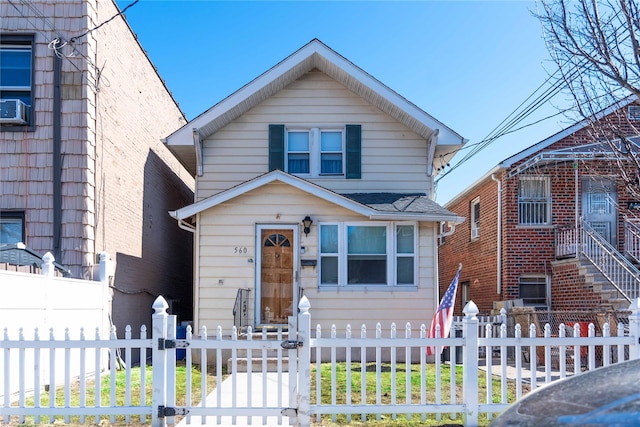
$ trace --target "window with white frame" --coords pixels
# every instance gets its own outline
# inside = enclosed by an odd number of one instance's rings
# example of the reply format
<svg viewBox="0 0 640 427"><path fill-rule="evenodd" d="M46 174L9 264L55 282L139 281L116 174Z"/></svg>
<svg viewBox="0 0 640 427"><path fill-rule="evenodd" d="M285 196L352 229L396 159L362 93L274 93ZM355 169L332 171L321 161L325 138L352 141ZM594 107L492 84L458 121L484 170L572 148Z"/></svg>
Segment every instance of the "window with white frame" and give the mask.
<svg viewBox="0 0 640 427"><path fill-rule="evenodd" d="M33 73L33 36L23 35L2 34L0 38L0 97L2 114L0 119L3 126L18 125L24 125L30 122L30 112L33 101L32 77Z"/></svg>
<svg viewBox="0 0 640 427"><path fill-rule="evenodd" d="M546 275L538 275L532 274L530 275L521 275L519 278L519 298L522 299L525 306L549 306L548 295L549 295L548 284L548 280Z"/></svg>
<svg viewBox="0 0 640 427"><path fill-rule="evenodd" d="M24 213L15 211L5 211L0 213L0 243L25 243L24 228Z"/></svg>
<svg viewBox="0 0 640 427"><path fill-rule="evenodd" d="M311 129L287 129L286 138L286 158L287 172L294 174L307 174L311 176L344 175L344 131L339 129L325 129L313 128Z"/></svg>
<svg viewBox="0 0 640 427"><path fill-rule="evenodd" d="M634 105L628 107L628 119L631 120L640 120L640 106Z"/></svg>
<svg viewBox="0 0 640 427"><path fill-rule="evenodd" d="M551 222L551 193L550 178L546 176L520 176L518 186L518 216L520 225L549 225Z"/></svg>
<svg viewBox="0 0 640 427"><path fill-rule="evenodd" d="M480 234L480 197L476 197L470 204L471 231L471 239L479 238Z"/></svg>
<svg viewBox="0 0 640 427"><path fill-rule="evenodd" d="M328 223L320 224L320 286L350 286L365 285L388 286L414 286L416 282L416 225L412 223L365 223Z"/></svg>

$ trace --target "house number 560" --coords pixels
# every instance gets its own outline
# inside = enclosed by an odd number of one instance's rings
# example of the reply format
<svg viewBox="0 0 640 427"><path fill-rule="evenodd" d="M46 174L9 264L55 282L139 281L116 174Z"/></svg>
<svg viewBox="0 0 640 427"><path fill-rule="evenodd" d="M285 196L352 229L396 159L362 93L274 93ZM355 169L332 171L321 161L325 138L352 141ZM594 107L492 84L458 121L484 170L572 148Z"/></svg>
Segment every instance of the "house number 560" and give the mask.
<svg viewBox="0 0 640 427"><path fill-rule="evenodd" d="M248 250L247 249L246 247L235 247L234 249L234 253L237 254L246 254Z"/></svg>

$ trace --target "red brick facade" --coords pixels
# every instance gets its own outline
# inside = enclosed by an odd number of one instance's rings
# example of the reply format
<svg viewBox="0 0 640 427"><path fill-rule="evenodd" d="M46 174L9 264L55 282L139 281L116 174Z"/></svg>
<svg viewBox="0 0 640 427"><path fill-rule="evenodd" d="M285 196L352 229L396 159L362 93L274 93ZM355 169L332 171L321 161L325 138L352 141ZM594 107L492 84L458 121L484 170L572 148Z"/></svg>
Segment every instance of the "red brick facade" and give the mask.
<svg viewBox="0 0 640 427"><path fill-rule="evenodd" d="M554 151L596 143L589 127L581 127L565 136L541 142L539 148L526 156L517 155L503 162L474 185L445 205L448 210L467 218L439 248L440 294L444 293L459 264L464 264L459 281L462 285L457 297L456 311L459 315L463 308L464 287L469 284L469 298L475 302L481 313L490 313L496 301L520 299L519 279L523 276L546 277L549 283L547 299L551 309L591 309L601 303L600 296L587 284L577 269L577 261L557 261L555 253L555 234L559 227L575 227L577 218L582 214L582 178L603 177L616 182L617 202L617 247L622 252L624 235L623 228L624 216L638 216L628 211L629 202L636 200L629 195L626 184L620 178L620 170L614 162L594 160L597 156L575 162L571 157L560 160L542 161L517 173L513 173L515 167L543 152ZM543 226L519 226L518 207L518 194L519 178L525 176L549 177L551 189L551 223ZM471 202L480 199L480 236L471 240ZM498 251L498 221L501 217L501 247ZM626 118L626 108L606 117L608 121L620 112ZM501 213L497 212L499 192L501 197ZM498 267L498 252L501 252L500 263Z"/></svg>

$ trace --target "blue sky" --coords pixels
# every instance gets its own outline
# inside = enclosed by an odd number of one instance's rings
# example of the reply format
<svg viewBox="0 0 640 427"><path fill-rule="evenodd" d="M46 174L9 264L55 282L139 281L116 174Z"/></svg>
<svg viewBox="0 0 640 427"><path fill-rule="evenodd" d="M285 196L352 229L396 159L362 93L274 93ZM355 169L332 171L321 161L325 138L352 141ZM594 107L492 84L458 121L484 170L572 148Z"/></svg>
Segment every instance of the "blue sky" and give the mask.
<svg viewBox="0 0 640 427"><path fill-rule="evenodd" d="M549 74L555 70L545 46L539 21L532 14L537 5L530 1L289 1L176 1L142 0L126 11L127 20L188 119L192 119L279 62L312 39L317 38L389 87L469 140L468 149L458 154L449 165L454 166L472 146L485 138L546 81ZM441 205L474 182L502 160L570 125L567 117L557 116L500 138L438 181L436 199ZM566 95L559 95L514 127L521 127L557 113L557 108L566 104ZM133 1L117 1L121 10Z"/></svg>

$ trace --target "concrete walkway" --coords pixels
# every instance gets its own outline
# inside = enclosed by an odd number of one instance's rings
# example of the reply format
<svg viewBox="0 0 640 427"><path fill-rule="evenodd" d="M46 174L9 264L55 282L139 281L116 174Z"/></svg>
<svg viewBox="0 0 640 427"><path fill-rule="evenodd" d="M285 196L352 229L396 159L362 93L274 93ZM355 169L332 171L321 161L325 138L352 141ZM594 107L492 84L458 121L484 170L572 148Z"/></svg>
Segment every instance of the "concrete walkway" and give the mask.
<svg viewBox="0 0 640 427"><path fill-rule="evenodd" d="M221 416L219 424L217 416L209 416L204 419L199 415L192 415L189 420L186 416L176 425L180 427L195 426L250 426L254 427L267 426L289 426L289 418L284 416L256 416L250 417L246 416L236 416L235 424L232 416ZM253 372L251 376L251 384L248 383L248 373L237 373L235 377L236 384L235 391L236 405L243 407L263 407L263 374ZM287 371L281 375L280 385L277 373L266 373L266 407L273 408L284 408L289 406L289 377ZM232 408L233 390L233 377L229 376L220 384L221 398L220 408ZM208 396L205 407L217 408L218 390L216 387ZM279 389L281 402L278 402ZM239 413L246 412L239 408ZM252 390L249 396L249 386Z"/></svg>

